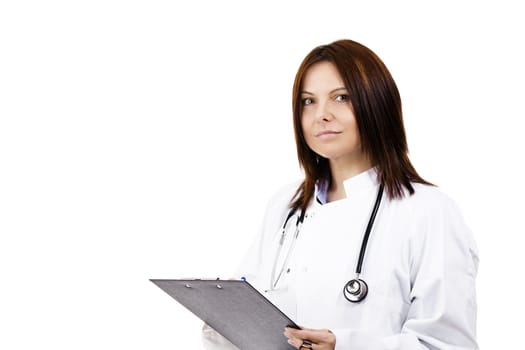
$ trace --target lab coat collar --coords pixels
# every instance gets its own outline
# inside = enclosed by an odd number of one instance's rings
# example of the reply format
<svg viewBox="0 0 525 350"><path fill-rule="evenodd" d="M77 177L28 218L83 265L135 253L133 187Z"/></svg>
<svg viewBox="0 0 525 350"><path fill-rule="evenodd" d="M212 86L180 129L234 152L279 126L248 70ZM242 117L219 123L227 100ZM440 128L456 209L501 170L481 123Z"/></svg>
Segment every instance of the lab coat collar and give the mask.
<svg viewBox="0 0 525 350"><path fill-rule="evenodd" d="M378 185L377 175L377 171L376 167L373 167L349 178L344 181L343 184L345 191L346 197L350 196L354 196ZM327 203L327 193L329 184L326 182L316 184L316 198L315 202L319 204L323 205Z"/></svg>
<svg viewBox="0 0 525 350"><path fill-rule="evenodd" d="M350 196L354 196L357 194L365 192L372 188L375 188L378 184L376 166L369 169L351 177L345 180L343 183L347 199Z"/></svg>

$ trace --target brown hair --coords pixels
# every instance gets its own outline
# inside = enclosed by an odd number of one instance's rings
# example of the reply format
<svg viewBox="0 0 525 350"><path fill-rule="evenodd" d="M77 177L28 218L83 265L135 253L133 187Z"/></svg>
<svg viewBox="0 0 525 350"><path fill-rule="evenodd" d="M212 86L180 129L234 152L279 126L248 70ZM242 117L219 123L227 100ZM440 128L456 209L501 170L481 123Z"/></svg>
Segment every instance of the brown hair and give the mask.
<svg viewBox="0 0 525 350"><path fill-rule="evenodd" d="M303 80L307 71L313 64L321 62L331 62L337 69L348 91L358 127L362 148L376 167L378 175L378 181L385 186L386 192L391 199L403 197L405 188L412 195L415 190L410 182L430 184L419 176L408 157L408 149L402 115L401 101L398 89L389 71L379 57L366 46L351 40L339 40L329 44L316 47L305 57L298 70L293 87L293 118L296 143L299 162L305 173L305 178L297 190L291 204L293 209L305 209L314 195L316 181L330 181L330 171L328 159L318 155L307 145L301 125L302 105L301 95Z"/></svg>

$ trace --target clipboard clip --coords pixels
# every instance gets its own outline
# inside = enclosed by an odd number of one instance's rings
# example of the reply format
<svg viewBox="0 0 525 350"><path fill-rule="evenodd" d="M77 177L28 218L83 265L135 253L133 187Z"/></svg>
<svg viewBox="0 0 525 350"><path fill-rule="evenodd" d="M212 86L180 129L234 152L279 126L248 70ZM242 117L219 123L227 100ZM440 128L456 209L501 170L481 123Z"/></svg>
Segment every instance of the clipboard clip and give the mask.
<svg viewBox="0 0 525 350"><path fill-rule="evenodd" d="M218 284L215 286L219 289L223 289L222 285ZM188 283L186 283L185 286L187 288L192 288L192 286Z"/></svg>

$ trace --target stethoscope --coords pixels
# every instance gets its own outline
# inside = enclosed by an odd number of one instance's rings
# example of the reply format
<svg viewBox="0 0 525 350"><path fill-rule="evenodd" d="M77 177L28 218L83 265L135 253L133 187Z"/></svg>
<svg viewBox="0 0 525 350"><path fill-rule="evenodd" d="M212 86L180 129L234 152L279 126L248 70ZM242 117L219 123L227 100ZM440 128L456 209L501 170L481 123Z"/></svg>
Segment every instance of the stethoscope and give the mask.
<svg viewBox="0 0 525 350"><path fill-rule="evenodd" d="M361 272L367 244L380 204L382 197L384 187L381 183L379 187L376 199L362 241L358 260L355 272L357 277L347 282L343 289L343 296L349 301L354 303L362 301L368 295L368 285L363 279L359 278ZM271 280L271 288L275 289L287 265L294 247L306 214L306 210L302 209L296 221L296 225L292 241L279 272L276 277L277 264L286 236L286 228L289 221L294 215L297 209L291 209L287 216L282 227L282 231L279 243L279 248L277 252L272 271Z"/></svg>

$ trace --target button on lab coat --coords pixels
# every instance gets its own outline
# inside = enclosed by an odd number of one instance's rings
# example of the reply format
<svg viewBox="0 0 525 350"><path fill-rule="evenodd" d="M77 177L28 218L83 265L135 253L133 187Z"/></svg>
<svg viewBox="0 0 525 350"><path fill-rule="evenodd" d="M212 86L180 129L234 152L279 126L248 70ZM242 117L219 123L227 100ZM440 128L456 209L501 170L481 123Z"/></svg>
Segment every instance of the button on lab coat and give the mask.
<svg viewBox="0 0 525 350"><path fill-rule="evenodd" d="M268 205L261 230L240 266L237 277L243 276L296 323L307 328L330 329L336 336L336 350L368 350L477 349L476 336L476 305L475 282L478 261L476 244L455 203L435 187L414 183L415 193L400 199L391 199L384 195L369 239L360 277L369 285L368 297L358 303L350 303L344 298L343 287L354 275L362 239L378 190L375 170L371 169L345 181L344 185L347 198L322 205L313 200L298 236L294 243L295 217L290 220L286 229L287 233L280 249L282 226L288 212L288 205L296 189L297 183L284 188L275 195ZM206 349L230 349L235 348L206 325L202 336ZM276 288L272 288L272 270L275 278L283 270ZM290 257L284 265L284 257L290 250Z"/></svg>

